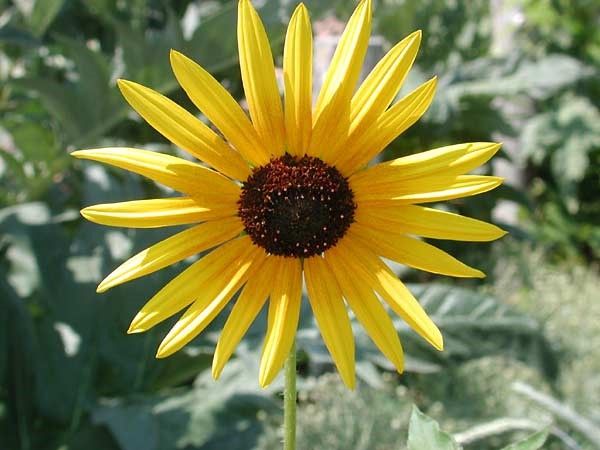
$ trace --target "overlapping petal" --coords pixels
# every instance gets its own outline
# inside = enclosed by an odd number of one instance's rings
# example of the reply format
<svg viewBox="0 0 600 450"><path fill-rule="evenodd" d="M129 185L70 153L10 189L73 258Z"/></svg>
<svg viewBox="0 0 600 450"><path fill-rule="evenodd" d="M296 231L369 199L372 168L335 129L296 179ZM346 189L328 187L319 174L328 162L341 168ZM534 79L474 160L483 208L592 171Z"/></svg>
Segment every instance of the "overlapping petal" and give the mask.
<svg viewBox="0 0 600 450"><path fill-rule="evenodd" d="M380 186L384 188L390 184L429 177L442 177L446 178L467 173L485 163L499 151L501 144L489 142L474 142L443 147L410 155L376 165L364 171L354 174L351 178L354 185L358 187L363 183L369 186Z"/></svg>
<svg viewBox="0 0 600 450"><path fill-rule="evenodd" d="M238 103L224 87L211 75L199 65L179 52L172 50L170 54L172 69L179 83L192 101L221 132L230 143L250 162L256 165L261 165L267 163L269 159L269 153L262 147L260 139L250 121Z"/></svg>
<svg viewBox="0 0 600 450"><path fill-rule="evenodd" d="M123 95L134 109L151 125L173 143L205 162L227 176L242 180L246 179L250 172L248 165L239 154L230 147L208 127L184 109L166 97L148 88L133 82L119 79L118 85Z"/></svg>
<svg viewBox="0 0 600 450"><path fill-rule="evenodd" d="M356 195L356 201L366 207L374 205L395 207L400 205L435 202L471 196L492 190L502 184L504 178L492 176L464 175L455 177L433 177L406 181L385 186L377 185L370 186L354 184L351 179L351 185Z"/></svg>
<svg viewBox="0 0 600 450"><path fill-rule="evenodd" d="M351 273L365 285L377 291L397 314L426 340L437 349L443 350L443 339L440 331L408 289L403 285L379 257L372 252L367 246L363 246L360 241L347 239L335 248L338 256L346 261L350 267Z"/></svg>
<svg viewBox="0 0 600 450"><path fill-rule="evenodd" d="M355 349L351 325L345 307L341 290L331 270L320 255L304 260L304 273L308 296L314 316L324 341L334 361L342 379L348 388L354 389L356 383L355 372Z"/></svg>
<svg viewBox="0 0 600 450"><path fill-rule="evenodd" d="M211 301L225 289L231 279L248 269L254 259L260 258L262 251L252 245L248 237L244 236L222 245L193 264L172 280L144 305L132 321L128 333L134 333L146 331L167 318L173 315L200 298L204 301Z"/></svg>
<svg viewBox="0 0 600 450"><path fill-rule="evenodd" d="M273 58L268 38L261 20L256 11L249 0L240 0L238 7L238 43L241 74L247 101L253 123L260 137L263 147L272 155L278 156L284 153L285 139L285 129L282 106L279 91L276 80Z"/></svg>
<svg viewBox="0 0 600 450"><path fill-rule="evenodd" d="M266 254L259 248L249 246L247 251L239 254L233 263L224 271L215 276L207 289L199 288L197 298L172 328L161 343L157 352L157 357L162 358L170 356L188 343L206 328L222 310L233 296L266 258Z"/></svg>
<svg viewBox="0 0 600 450"><path fill-rule="evenodd" d="M345 256L339 245L326 252L325 261L333 272L346 300L356 316L375 344L392 363L401 374L404 368L404 357L402 347L397 333L390 318L373 291L361 276L354 270L353 261Z"/></svg>
<svg viewBox="0 0 600 450"><path fill-rule="evenodd" d="M292 346L295 336L299 318L301 296L302 292L302 271L300 260L296 258L272 257L279 259L277 272L273 274L273 286L270 296L268 316L268 328L262 352L259 373L259 384L263 387L269 385L280 370Z"/></svg>
<svg viewBox="0 0 600 450"><path fill-rule="evenodd" d="M232 217L201 224L178 233L142 251L126 261L105 278L97 288L97 292L103 292L115 286L151 273L178 262L186 258L223 243L239 235L243 229L243 225L238 217Z"/></svg>
<svg viewBox="0 0 600 450"><path fill-rule="evenodd" d="M403 205L392 209L384 207L375 206L367 208L359 206L356 211L355 218L357 222L368 227L384 231L391 230L431 238L464 241L493 241L503 236L507 233L495 225L472 218L449 212L415 205Z"/></svg>
<svg viewBox="0 0 600 450"><path fill-rule="evenodd" d="M185 197L176 197L161 199L139 200L106 204L100 204L84 208L81 213L87 220L99 224L118 227L139 228L153 228L188 224L234 216L238 210L235 202L223 203L217 201L201 204L193 198Z"/></svg>
<svg viewBox="0 0 600 450"><path fill-rule="evenodd" d="M70 154L81 159L87 159L107 164L142 175L152 180L198 199L209 201L236 202L239 197L240 190L238 186L219 173L198 164L176 157L152 151L119 147L75 151Z"/></svg>
<svg viewBox="0 0 600 450"><path fill-rule="evenodd" d="M285 116L287 151L293 155L302 156L310 146L310 142L312 131L312 54L313 48L311 24L306 7L301 3L296 9L290 20L287 32L284 49L283 71L285 92Z"/></svg>
<svg viewBox="0 0 600 450"><path fill-rule="evenodd" d="M279 258L268 257L252 277L249 278L233 308L225 324L218 341L213 358L212 369L212 374L215 379L219 377L226 363L258 314L263 307L271 291L272 276L278 271Z"/></svg>
<svg viewBox="0 0 600 450"><path fill-rule="evenodd" d="M372 250L381 256L411 267L433 273L457 277L472 277L481 278L485 276L481 271L470 267L443 251L418 239L392 231L387 232L357 224L349 231L349 236L355 236L363 239Z"/></svg>
<svg viewBox="0 0 600 450"><path fill-rule="evenodd" d="M359 128L344 141L343 150L336 153L332 161L343 174L350 175L365 165L397 137L421 118L433 100L437 79L433 78L407 95L378 117L376 121L364 129Z"/></svg>
<svg viewBox="0 0 600 450"><path fill-rule="evenodd" d="M327 162L335 156L331 151L339 141L347 138L349 131L351 109L350 104L362 67L363 62L368 46L371 24L372 4L371 0L362 0L357 7L350 19L341 37L329 67L326 73L315 107L313 118L313 132L309 154L320 157Z"/></svg>

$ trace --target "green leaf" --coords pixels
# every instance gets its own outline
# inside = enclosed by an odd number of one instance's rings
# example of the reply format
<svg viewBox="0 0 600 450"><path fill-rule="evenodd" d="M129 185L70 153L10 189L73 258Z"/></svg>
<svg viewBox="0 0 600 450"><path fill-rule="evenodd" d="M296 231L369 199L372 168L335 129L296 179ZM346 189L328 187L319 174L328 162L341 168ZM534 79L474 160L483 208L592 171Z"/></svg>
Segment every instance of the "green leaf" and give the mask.
<svg viewBox="0 0 600 450"><path fill-rule="evenodd" d="M445 350L442 354L434 350L418 336L401 319L395 319L396 326L401 332L406 352L412 356L438 363L445 363L449 365L495 354L503 354L530 363L535 362L547 378L552 379L557 376L558 370L557 355L544 335L540 324L534 319L500 302L493 297L474 290L436 283L408 286L443 332L445 343Z"/></svg>
<svg viewBox="0 0 600 450"><path fill-rule="evenodd" d="M413 408L409 424L408 445L408 450L458 450L461 448L448 433L441 431L437 422L430 417L421 412L415 405Z"/></svg>
<svg viewBox="0 0 600 450"><path fill-rule="evenodd" d="M33 34L38 37L44 34L47 29L57 16L66 0L36 0L32 12L28 19L29 25Z"/></svg>
<svg viewBox="0 0 600 450"><path fill-rule="evenodd" d="M597 447L600 447L600 425L576 412L573 408L549 395L539 391L526 383L522 382L515 382L512 387L514 391L529 399L544 409L550 412L559 419L567 423L574 429L578 431Z"/></svg>
<svg viewBox="0 0 600 450"><path fill-rule="evenodd" d="M548 431L543 430L533 434L522 440L507 446L501 450L536 450L540 449L545 442L548 436Z"/></svg>

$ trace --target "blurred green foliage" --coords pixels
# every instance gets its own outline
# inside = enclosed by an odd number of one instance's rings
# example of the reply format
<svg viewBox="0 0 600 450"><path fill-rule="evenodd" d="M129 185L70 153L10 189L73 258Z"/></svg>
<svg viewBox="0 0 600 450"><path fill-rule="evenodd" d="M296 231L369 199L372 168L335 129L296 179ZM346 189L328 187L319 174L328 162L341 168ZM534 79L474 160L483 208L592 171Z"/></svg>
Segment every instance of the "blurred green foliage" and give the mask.
<svg viewBox="0 0 600 450"><path fill-rule="evenodd" d="M448 207L490 221L495 204L502 199L518 204L518 217L508 225L514 238L495 245L439 245L488 272L487 288L470 280L441 284L437 277L396 268L444 331L446 352L434 352L400 321L396 321L406 352L406 374L399 377L356 325L358 391L351 393L341 386L309 311L303 311L298 337L300 353L300 448L362 449L430 448L501 448L520 438L510 449L597 448L600 426L597 327L589 310L599 282L595 264L600 253L600 31L596 25L600 9L596 1L376 1L373 30L392 44L418 27L425 32L422 48L406 88L439 75L438 94L427 116L388 148L386 158L453 143L477 140L504 140L507 148L499 157L510 163L520 182L477 198L454 202ZM258 389L257 367L266 318L257 320L218 383L210 378L210 362L222 316L190 346L167 360L154 360L154 351L170 322L142 335L125 336L128 323L143 302L185 266L185 262L99 296L94 289L102 277L131 254L171 234L172 230L126 230L101 227L82 221L77 212L83 205L169 195L164 189L138 177L90 163L82 164L67 156L71 149L108 145L128 145L179 153L129 109L114 83L123 76L163 92L192 111L196 111L176 83L168 63L168 50L173 47L191 56L219 78L239 100L243 95L237 62L236 1L156 1L0 0L0 448L14 449L268 449L280 446L280 380L267 390ZM293 1L265 0L260 7L277 60ZM345 19L352 9L351 2L307 0L313 21L335 13ZM431 418L409 408L413 402L441 422L445 434Z"/></svg>

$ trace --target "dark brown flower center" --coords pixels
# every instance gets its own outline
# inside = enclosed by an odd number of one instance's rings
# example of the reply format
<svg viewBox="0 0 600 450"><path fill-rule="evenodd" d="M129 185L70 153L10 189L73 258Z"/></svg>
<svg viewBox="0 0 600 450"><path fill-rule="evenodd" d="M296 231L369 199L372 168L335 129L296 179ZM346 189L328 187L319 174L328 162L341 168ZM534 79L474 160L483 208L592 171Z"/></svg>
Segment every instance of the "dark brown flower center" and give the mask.
<svg viewBox="0 0 600 450"><path fill-rule="evenodd" d="M275 255L294 257L308 257L321 253L335 245L344 234L353 221L356 207L348 182L335 167L330 166L318 158L307 156L297 157L286 154L281 157L272 159L268 164L254 169L250 177L243 183L238 212L248 234L254 243L262 247L268 252Z"/></svg>

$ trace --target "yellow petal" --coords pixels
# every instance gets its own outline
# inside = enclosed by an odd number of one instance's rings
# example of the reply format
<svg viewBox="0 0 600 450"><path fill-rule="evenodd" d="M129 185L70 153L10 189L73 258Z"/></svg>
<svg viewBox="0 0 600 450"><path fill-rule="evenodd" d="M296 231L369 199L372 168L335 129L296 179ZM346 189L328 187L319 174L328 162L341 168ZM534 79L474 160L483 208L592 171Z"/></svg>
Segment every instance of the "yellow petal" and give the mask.
<svg viewBox="0 0 600 450"><path fill-rule="evenodd" d="M448 146L414 154L376 165L366 170L353 175L352 180L358 184L363 182L370 186L387 184L407 180L420 179L437 175L447 177L460 175L468 172L487 162L500 149L501 144L486 142L475 142Z"/></svg>
<svg viewBox="0 0 600 450"><path fill-rule="evenodd" d="M218 285L218 292L215 296L214 291L206 290L200 290L197 299L175 324L161 343L157 352L157 358L165 358L179 350L188 343L206 328L222 310L233 296L252 274L267 256L259 247L252 247L249 252L240 255L233 265L234 269L227 273L218 274L210 283Z"/></svg>
<svg viewBox="0 0 600 450"><path fill-rule="evenodd" d="M212 203L210 207L202 206L192 198L182 197L132 201L116 203L95 205L84 208L80 213L89 221L104 225L121 227L142 228L152 228L188 224L228 217L236 214L237 208L236 203L222 204Z"/></svg>
<svg viewBox="0 0 600 450"><path fill-rule="evenodd" d="M243 229L243 224L237 216L225 219L218 220L201 224L174 235L144 250L126 261L103 280L98 287L97 292L104 292L113 287L148 274L178 262L186 258L223 243L239 235Z"/></svg>
<svg viewBox="0 0 600 450"><path fill-rule="evenodd" d="M351 108L351 133L358 129L370 126L388 107L398 93L416 57L421 40L421 31L416 31L397 44L382 58L362 84L352 99Z"/></svg>
<svg viewBox="0 0 600 450"><path fill-rule="evenodd" d="M330 352L342 379L348 388L354 389L356 384L355 373L355 348L351 325L344 304L341 291L333 274L321 256L315 256L304 261L304 275L311 307L325 344Z"/></svg>
<svg viewBox="0 0 600 450"><path fill-rule="evenodd" d="M118 80L118 85L122 93L132 107L151 125L173 143L210 165L227 176L241 180L245 180L251 172L248 165L239 154L232 149L217 135L198 119L181 107L166 97L148 88L133 82L124 80Z"/></svg>
<svg viewBox="0 0 600 450"><path fill-rule="evenodd" d="M108 164L139 174L176 190L187 194L199 200L237 201L240 191L239 187L230 180L215 171L189 161L176 157L156 152L131 148L120 148L104 148L75 151L70 155L83 159L87 159Z"/></svg>
<svg viewBox="0 0 600 450"><path fill-rule="evenodd" d="M265 149L272 155L279 155L283 154L285 142L285 129L280 95L275 76L273 58L268 38L260 18L249 0L240 0L238 7L238 27L237 32L241 74L250 113L254 126L258 133Z"/></svg>
<svg viewBox="0 0 600 450"><path fill-rule="evenodd" d="M375 344L394 365L399 372L403 372L404 362L404 356L398 335L390 318L365 278L355 271L350 265L350 261L339 244L326 252L325 257L326 262L334 274L346 300L352 310Z"/></svg>
<svg viewBox="0 0 600 450"><path fill-rule="evenodd" d="M346 239L339 250L345 257L354 274L362 274L363 280L379 293L396 313L427 341L438 350L443 350L443 339L440 331L411 293L387 266L367 247L361 245L359 241Z"/></svg>
<svg viewBox="0 0 600 450"><path fill-rule="evenodd" d="M285 91L285 119L287 143L287 150L290 154L301 156L309 149L312 129L312 55L313 47L311 26L307 8L301 3L296 9L289 23L285 41L283 67Z"/></svg>
<svg viewBox="0 0 600 450"><path fill-rule="evenodd" d="M450 178L442 177L438 178L434 177L406 181L387 186L383 185L375 185L367 187L363 184L359 187L351 182L350 185L354 192L356 201L366 207L373 205L394 207L399 205L436 202L475 195L492 190L502 184L504 178L491 176L464 175Z"/></svg>
<svg viewBox="0 0 600 450"><path fill-rule="evenodd" d="M335 156L332 150L339 141L347 138L349 133L350 115L350 103L361 71L364 58L367 50L371 26L371 20L372 4L371 0L362 0L351 17L341 37L329 67L325 76L317 102L313 119L313 133L311 143L310 154L328 161Z"/></svg>
<svg viewBox="0 0 600 450"><path fill-rule="evenodd" d="M248 237L244 236L222 245L211 252L185 270L172 280L147 302L134 318L127 332L134 333L146 331L160 322L176 313L187 306L199 297L212 299L224 289L229 279L233 277L245 264L248 256L253 254L255 248Z"/></svg>
<svg viewBox="0 0 600 450"><path fill-rule="evenodd" d="M259 374L259 383L263 388L270 384L282 367L294 340L298 324L302 290L302 269L299 259L293 258L277 257L279 261L279 267L278 276L272 280L272 289L270 297L268 316L268 328L262 352Z"/></svg>
<svg viewBox="0 0 600 450"><path fill-rule="evenodd" d="M411 92L379 116L371 126L365 129L358 128L345 142L341 151L337 152L333 162L343 174L350 175L366 164L396 138L417 121L427 110L433 99L437 82L435 77Z"/></svg>
<svg viewBox="0 0 600 450"><path fill-rule="evenodd" d="M279 261L278 258L267 257L263 264L249 278L233 308L226 322L218 340L213 359L212 368L212 374L215 379L219 377L226 363L229 359L237 346L264 305L270 292L272 282L276 275Z"/></svg>
<svg viewBox="0 0 600 450"><path fill-rule="evenodd" d="M444 211L413 205L404 205L396 208L358 207L355 213L355 220L359 223L385 231L390 230L431 238L464 241L491 241L506 235L505 231L492 224L468 217Z"/></svg>
<svg viewBox="0 0 600 450"><path fill-rule="evenodd" d="M481 278L486 277L482 272L466 265L445 252L431 245L412 237L406 235L377 230L355 223L349 233L352 237L358 236L363 239L372 250L379 255L411 267L433 273L457 277L474 277Z"/></svg>
<svg viewBox="0 0 600 450"><path fill-rule="evenodd" d="M269 154L262 146L261 142L249 119L236 101L219 82L200 66L179 52L172 50L170 54L172 68L179 83L192 101L221 132L228 141L243 155L245 159L256 165L266 164L269 160Z"/></svg>

